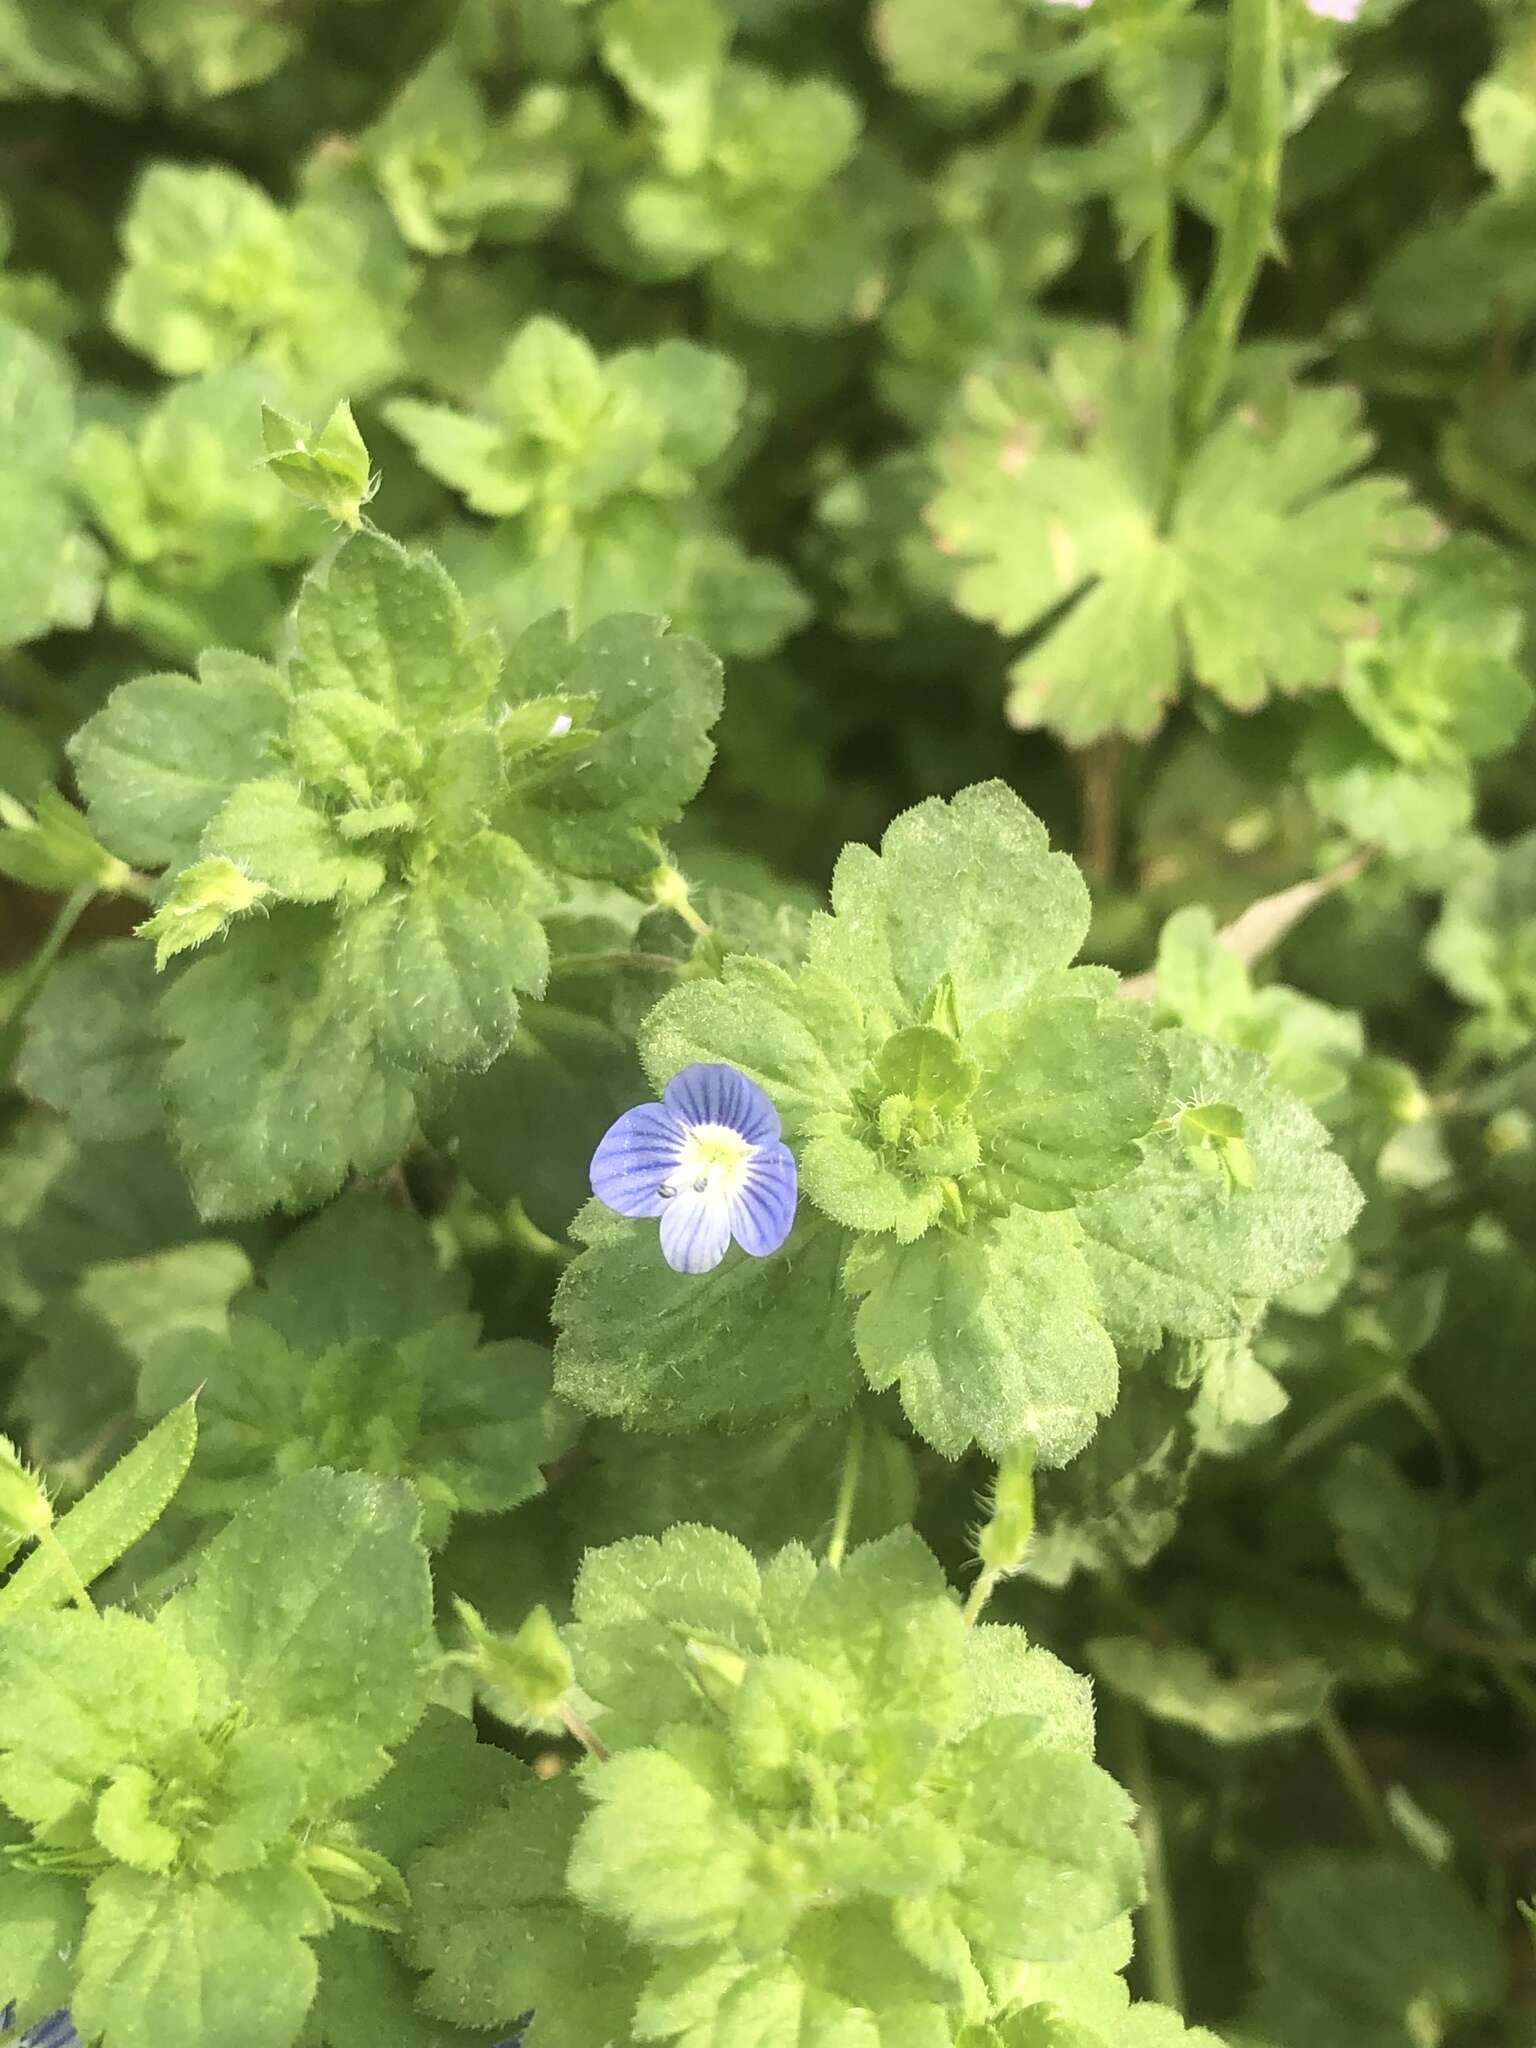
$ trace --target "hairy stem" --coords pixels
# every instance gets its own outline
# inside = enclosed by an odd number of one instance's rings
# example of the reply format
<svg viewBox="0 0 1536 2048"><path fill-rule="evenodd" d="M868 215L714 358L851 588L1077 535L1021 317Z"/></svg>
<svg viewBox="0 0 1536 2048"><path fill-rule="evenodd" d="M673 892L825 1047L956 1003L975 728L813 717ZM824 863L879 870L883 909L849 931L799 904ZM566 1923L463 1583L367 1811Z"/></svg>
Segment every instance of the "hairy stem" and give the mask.
<svg viewBox="0 0 1536 2048"><path fill-rule="evenodd" d="M1284 0L1231 0L1228 82L1228 107L1233 149L1227 216L1220 232L1212 275L1188 339L1181 381L1183 438L1186 449L1197 442L1214 420L1227 380L1242 321L1270 242L1277 205L1284 125L1282 60Z"/></svg>
<svg viewBox="0 0 1536 2048"><path fill-rule="evenodd" d="M826 1552L826 1563L835 1569L840 1567L845 1556L862 1464L865 1438L865 1427L862 1412L856 1408L851 1423L835 1509L832 1529Z"/></svg>
<svg viewBox="0 0 1536 2048"><path fill-rule="evenodd" d="M984 1567L973 1587L965 1605L963 1617L967 1625L976 1625L1003 1573L997 1567Z"/></svg>
<svg viewBox="0 0 1536 2048"><path fill-rule="evenodd" d="M65 900L42 944L22 974L9 1013L0 1029L0 1083L8 1078L21 1044L21 1028L27 1012L40 994L75 927L97 893L94 882L80 886Z"/></svg>
<svg viewBox="0 0 1536 2048"><path fill-rule="evenodd" d="M558 1709L560 1717L570 1735L598 1762L609 1761L610 1753L605 1745L581 1715L567 1703L562 1701Z"/></svg>

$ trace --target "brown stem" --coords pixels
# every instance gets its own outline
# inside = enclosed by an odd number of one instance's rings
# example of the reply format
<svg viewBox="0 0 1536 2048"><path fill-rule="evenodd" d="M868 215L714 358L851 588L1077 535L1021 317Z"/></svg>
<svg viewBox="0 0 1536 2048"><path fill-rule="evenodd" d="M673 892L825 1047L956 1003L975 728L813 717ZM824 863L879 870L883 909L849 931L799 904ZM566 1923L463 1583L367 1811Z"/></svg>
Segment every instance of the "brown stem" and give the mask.
<svg viewBox="0 0 1536 2048"><path fill-rule="evenodd" d="M1112 884L1117 864L1119 794L1125 742L1114 734L1087 747L1078 757L1081 805L1081 836L1084 870L1090 882L1099 888Z"/></svg>

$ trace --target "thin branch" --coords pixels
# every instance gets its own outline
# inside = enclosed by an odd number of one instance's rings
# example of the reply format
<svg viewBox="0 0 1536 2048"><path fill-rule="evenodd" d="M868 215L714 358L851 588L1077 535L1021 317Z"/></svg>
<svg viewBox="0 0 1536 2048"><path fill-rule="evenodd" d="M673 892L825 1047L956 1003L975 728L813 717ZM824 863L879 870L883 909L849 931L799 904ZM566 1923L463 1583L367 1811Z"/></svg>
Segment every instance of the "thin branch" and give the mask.
<svg viewBox="0 0 1536 2048"><path fill-rule="evenodd" d="M1317 905L1362 874L1373 856L1369 850L1360 850L1322 876L1303 881L1252 903L1218 933L1219 942L1248 966L1273 949ZM1119 994L1127 999L1152 1000L1158 991L1156 969L1152 969L1121 981Z"/></svg>

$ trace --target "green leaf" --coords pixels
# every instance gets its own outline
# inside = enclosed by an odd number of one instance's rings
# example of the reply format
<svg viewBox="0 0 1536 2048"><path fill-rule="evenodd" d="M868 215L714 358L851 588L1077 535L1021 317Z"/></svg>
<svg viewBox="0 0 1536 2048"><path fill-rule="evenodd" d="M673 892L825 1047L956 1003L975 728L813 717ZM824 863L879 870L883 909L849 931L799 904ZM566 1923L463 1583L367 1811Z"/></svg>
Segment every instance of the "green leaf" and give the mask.
<svg viewBox="0 0 1536 2048"><path fill-rule="evenodd" d="M87 884L97 891L119 892L131 878L125 864L113 857L90 833L81 814L49 786L38 792L32 813L0 789L0 872L30 887L55 891L69 891Z"/></svg>
<svg viewBox="0 0 1536 2048"><path fill-rule="evenodd" d="M143 1619L110 1608L99 1616L73 1608L67 1612L10 1614L0 1629L0 1798L16 1817L46 1831L67 1820L85 1820L92 1791L109 1773L193 1727L199 1710L200 1673L196 1661Z"/></svg>
<svg viewBox="0 0 1536 2048"><path fill-rule="evenodd" d="M1460 999L1480 1012L1475 1024L1490 1050L1506 1054L1521 1048L1536 1031L1536 831L1484 852L1451 887L1425 952L1430 965Z"/></svg>
<svg viewBox="0 0 1536 2048"><path fill-rule="evenodd" d="M486 1070L463 1081L443 1115L442 1127L454 1141L457 1159L472 1185L497 1206L519 1200L539 1227L561 1235L589 1194L588 1169L592 1154L609 1125L644 1094L645 1087L632 1046L609 1025L557 1001L521 1004L517 1032L509 1049Z"/></svg>
<svg viewBox="0 0 1536 2048"><path fill-rule="evenodd" d="M1345 1567L1370 1607L1391 1620L1407 1620L1418 1606L1440 1542L1440 1517L1433 1503L1404 1480L1390 1460L1366 1444L1349 1444L1339 1453L1324 1482L1323 1501Z"/></svg>
<svg viewBox="0 0 1536 2048"><path fill-rule="evenodd" d="M411 1934L414 1961L428 1975L420 1997L427 2010L463 2026L498 2028L532 2007L550 2048L586 2048L624 2035L638 1987L640 1960L619 1933L579 1908L566 1886L565 1871L573 1835L585 1809L579 1787L568 1774L545 1783L522 1772L499 1804L437 1847L427 1849L407 1869L414 1905Z"/></svg>
<svg viewBox="0 0 1536 2048"><path fill-rule="evenodd" d="M397 338L416 276L382 205L372 194L338 175L286 213L255 185L227 166L151 162L140 178L121 232L126 262L109 300L107 318L116 335L174 377L194 374L253 354L285 375L296 401L318 413L347 393L360 398L389 378L399 363Z"/></svg>
<svg viewBox="0 0 1536 2048"><path fill-rule="evenodd" d="M1254 1177L1251 1189L1200 1171L1175 1130L1150 1138L1140 1167L1117 1187L1088 1199L1075 1212L1086 1236L1085 1247L1110 1328L1138 1346L1153 1349L1163 1329L1194 1338L1237 1334L1259 1304L1317 1271L1330 1244L1347 1230L1359 1208L1360 1195L1343 1162L1329 1150L1326 1131L1300 1103L1270 1086L1256 1057L1174 1029L1159 1035L1170 1064L1172 1097L1185 1104L1215 1103L1239 1112Z"/></svg>
<svg viewBox="0 0 1536 2048"><path fill-rule="evenodd" d="M987 1016L962 1042L982 1073L972 1110L986 1160L996 1171L1009 1200L1049 1209L1069 1206L1081 1195L1123 1180L1141 1163L1140 1145L1166 1107L1168 1063L1157 1038L1128 1005L1045 995Z"/></svg>
<svg viewBox="0 0 1536 2048"><path fill-rule="evenodd" d="M99 595L103 563L99 546L81 530L67 494L70 449L74 430L74 385L66 359L31 333L0 318L0 465L9 481L0 510L0 556L8 565L0 600L0 645L10 646L42 636L56 627L80 629L90 625Z"/></svg>
<svg viewBox="0 0 1536 2048"><path fill-rule="evenodd" d="M39 1546L0 1588L0 1622L32 1606L62 1606L71 1596L74 1585L58 1560L58 1549L67 1555L79 1580L89 1586L153 1526L175 1495L191 1463L197 1440L196 1406L190 1400L174 1409L131 1450L54 1526L54 1542Z"/></svg>
<svg viewBox="0 0 1536 2048"><path fill-rule="evenodd" d="M350 1170L379 1171L401 1155L415 1125L412 1099L401 1077L378 1058L368 1030L338 984L322 912L287 907L241 931L238 942L190 965L162 998L161 1016L175 1044L165 1067L165 1086L180 1153L201 1212L210 1218L259 1214L276 1204L303 1210L338 1190Z"/></svg>
<svg viewBox="0 0 1536 2048"><path fill-rule="evenodd" d="M676 1073L692 1063L718 1061L737 1067L770 1095L792 1142L804 1134L815 1117L845 1110L863 1063L865 1040L859 1005L839 981L810 969L795 977L765 960L734 954L723 962L719 975L685 979L649 1011L640 1031L640 1053L658 1091Z"/></svg>
<svg viewBox="0 0 1536 2048"><path fill-rule="evenodd" d="M206 826L201 846L208 859L225 861L255 888L298 903L321 903L340 897L350 902L364 902L379 891L384 879L384 864L376 856L349 849L330 818L311 804L299 783L278 776L242 782Z"/></svg>
<svg viewBox="0 0 1536 2048"><path fill-rule="evenodd" d="M195 860L203 830L237 784L263 773L286 714L286 696L278 672L248 656L213 650L199 659L199 681L176 675L149 676L121 685L72 740L70 750L95 831L124 859L150 867L177 865Z"/></svg>
<svg viewBox="0 0 1536 2048"><path fill-rule="evenodd" d="M453 582L429 554L413 553L379 534L353 535L325 568L306 578L293 623L297 647L290 671L293 691L300 700L324 689L352 690L371 700L403 725L444 723L476 713L487 701L501 662L492 639L469 632Z"/></svg>
<svg viewBox="0 0 1536 2048"><path fill-rule="evenodd" d="M317 1972L306 1938L322 1932L327 1916L318 1892L296 1870L278 1865L213 1884L150 1876L130 1869L112 1869L94 1882L72 2006L77 2023L91 2035L102 2033L119 2048L291 2048L314 1996Z"/></svg>
<svg viewBox="0 0 1536 2048"><path fill-rule="evenodd" d="M572 640L558 619L530 630L511 652L502 692L512 706L552 694L590 703L571 747L539 757L517 791L517 833L534 858L584 874L624 874L655 862L648 835L674 822L702 785L714 754L707 732L719 716L722 694L720 662L698 643L667 631L658 619L632 615L607 618Z"/></svg>
<svg viewBox="0 0 1536 2048"><path fill-rule="evenodd" d="M24 1091L67 1116L74 1131L84 1140L130 1140L158 1130L163 1122L158 1081L165 1047L152 1009L156 983L148 949L125 940L108 940L64 959L54 970L29 1014L16 1077Z"/></svg>
<svg viewBox="0 0 1536 2048"><path fill-rule="evenodd" d="M851 1311L840 1295L838 1276L846 1239L835 1227L816 1217L802 1218L782 1251L765 1261L737 1252L703 1278L675 1273L664 1262L653 1224L625 1222L593 1201L574 1222L571 1233L587 1248L565 1270L556 1298L556 1388L563 1398L596 1414L616 1416L636 1427L675 1432L717 1422L737 1426L799 1410L834 1413L848 1406L856 1390Z"/></svg>
<svg viewBox="0 0 1536 2048"><path fill-rule="evenodd" d="M416 882L389 884L370 904L346 917L340 939L341 970L363 1004L379 1005L377 1041L387 1056L407 1066L486 1066L513 1042L519 1015L517 991L542 994L548 970L549 949L542 926L525 904L534 874L514 843L487 831L461 847L447 848Z"/></svg>
<svg viewBox="0 0 1536 2048"><path fill-rule="evenodd" d="M1019 726L1046 725L1075 747L1116 732L1144 738L1158 727L1187 667L1197 681L1237 711L1333 681L1348 625L1361 619L1394 557L1424 543L1428 530L1391 477L1356 475L1371 448L1349 391L1290 385L1239 370L1251 386L1174 476L1172 367L1164 355L1106 331L1080 329L1045 359L968 382L955 432L938 447L944 485L926 515L942 551L961 564L955 600L961 610L1011 635L1044 625L1011 672L1010 717Z"/></svg>
<svg viewBox="0 0 1536 2048"><path fill-rule="evenodd" d="M1028 1439L1042 1464L1064 1464L1081 1450L1116 1397L1117 1369L1114 1348L1099 1321L1092 1280L1071 1224L1061 1219L1017 1209L963 1235L941 1229L906 1247L877 1239L861 1239L849 1255L843 1283L860 1302L854 1333L860 1365L876 1390L899 1383L904 1411L921 1436L947 1457L957 1457L974 1443L996 1457Z"/></svg>
<svg viewBox="0 0 1536 2048"><path fill-rule="evenodd" d="M231 1702L239 1701L252 1718L282 1726L307 1760L312 1799L331 1804L365 1789L384 1772L387 1749L411 1732L426 1705L431 1603L426 1559L417 1536L418 1506L409 1488L362 1475L315 1473L297 1475L272 1489L219 1534L201 1555L195 1581L161 1610L162 1633L208 1668Z"/></svg>
<svg viewBox="0 0 1536 2048"><path fill-rule="evenodd" d="M613 1424L596 1424L582 1439L587 1461L560 1484L569 1524L594 1546L637 1534L659 1535L677 1523L705 1523L728 1532L758 1555L797 1541L817 1550L825 1547L848 1446L846 1435L811 1416L762 1428L678 1437L645 1434ZM900 1438L861 1417L862 1449L850 1531L853 1542L870 1541L911 1520L917 1491L912 1452Z"/></svg>
<svg viewBox="0 0 1536 2048"><path fill-rule="evenodd" d="M139 1404L152 1412L189 1386L200 1386L201 1450L183 1505L196 1512L235 1508L284 1475L321 1466L411 1479L421 1494L428 1540L441 1544L453 1511L504 1512L543 1489L542 1469L571 1444L576 1418L552 1396L549 1352L526 1341L480 1344L478 1318L461 1311L463 1288L432 1272L425 1286L413 1286L412 1271L433 1262L426 1235L395 1213L355 1199L339 1204L291 1238L266 1273L266 1289L237 1301L225 1342L180 1337L151 1349L139 1386Z"/></svg>
<svg viewBox="0 0 1536 2048"><path fill-rule="evenodd" d="M989 1011L1017 1000L1046 972L1069 964L1086 934L1089 908L1086 887L1068 855L1050 852L1045 827L1004 784L991 781L963 791L950 802L932 798L905 813L886 830L879 855L862 846L846 847L837 864L831 890L832 915L813 919L808 962L894 1022L915 1021L930 993L946 974L952 977L962 1027L968 1029Z"/></svg>
<svg viewBox="0 0 1536 2048"><path fill-rule="evenodd" d="M259 412L279 387L272 371L244 362L205 373L167 390L151 405L120 423L93 418L77 436L72 460L76 485L118 560L107 590L108 609L116 622L177 659L193 659L209 643L266 647L275 638L286 593L274 572L319 552L326 530L263 472Z"/></svg>
<svg viewBox="0 0 1536 2048"><path fill-rule="evenodd" d="M42 2017L68 2000L74 1988L68 1960L78 1951L85 1904L77 1880L8 1866L0 1871L0 1972L25 2024Z"/></svg>
<svg viewBox="0 0 1536 2048"><path fill-rule="evenodd" d="M1265 1911L1257 1926L1255 1957L1262 1983L1250 2013L1254 2025L1282 2048L1403 2048L1443 2033L1453 2021L1491 2011L1503 1994L1505 1965L1494 1931L1454 1877L1418 1861L1313 1853L1278 1873L1266 1887Z"/></svg>
<svg viewBox="0 0 1536 2048"><path fill-rule="evenodd" d="M1100 1637L1086 1645L1087 1659L1099 1679L1159 1720L1197 1730L1209 1740L1226 1745L1241 1745L1311 1726L1328 1703L1332 1680L1326 1666L1302 1658L1222 1675L1208 1655L1179 1643L1154 1643L1139 1637Z"/></svg>

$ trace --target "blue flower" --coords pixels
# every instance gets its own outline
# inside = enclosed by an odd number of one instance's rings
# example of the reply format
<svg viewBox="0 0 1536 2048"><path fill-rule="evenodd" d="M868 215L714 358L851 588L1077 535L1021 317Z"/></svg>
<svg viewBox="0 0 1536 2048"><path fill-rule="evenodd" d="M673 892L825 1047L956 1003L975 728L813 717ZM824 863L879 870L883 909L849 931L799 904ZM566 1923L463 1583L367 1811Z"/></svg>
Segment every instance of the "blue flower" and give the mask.
<svg viewBox="0 0 1536 2048"><path fill-rule="evenodd" d="M798 1197L795 1159L780 1138L780 1117L763 1091L737 1070L724 1064L694 1064L669 1081L661 1103L646 1103L625 1113L607 1131L593 1157L589 1176L594 1195L620 1215L633 1218L659 1217L661 1247L668 1264L679 1273L702 1274L722 1262L732 1237L752 1256L765 1257L781 1247L792 1227Z"/></svg>
<svg viewBox="0 0 1536 2048"><path fill-rule="evenodd" d="M22 2034L14 2048L84 2048L68 2009L62 2008L37 2021ZM13 2000L0 2013L0 2035L6 2035L15 2022L16 2006Z"/></svg>

